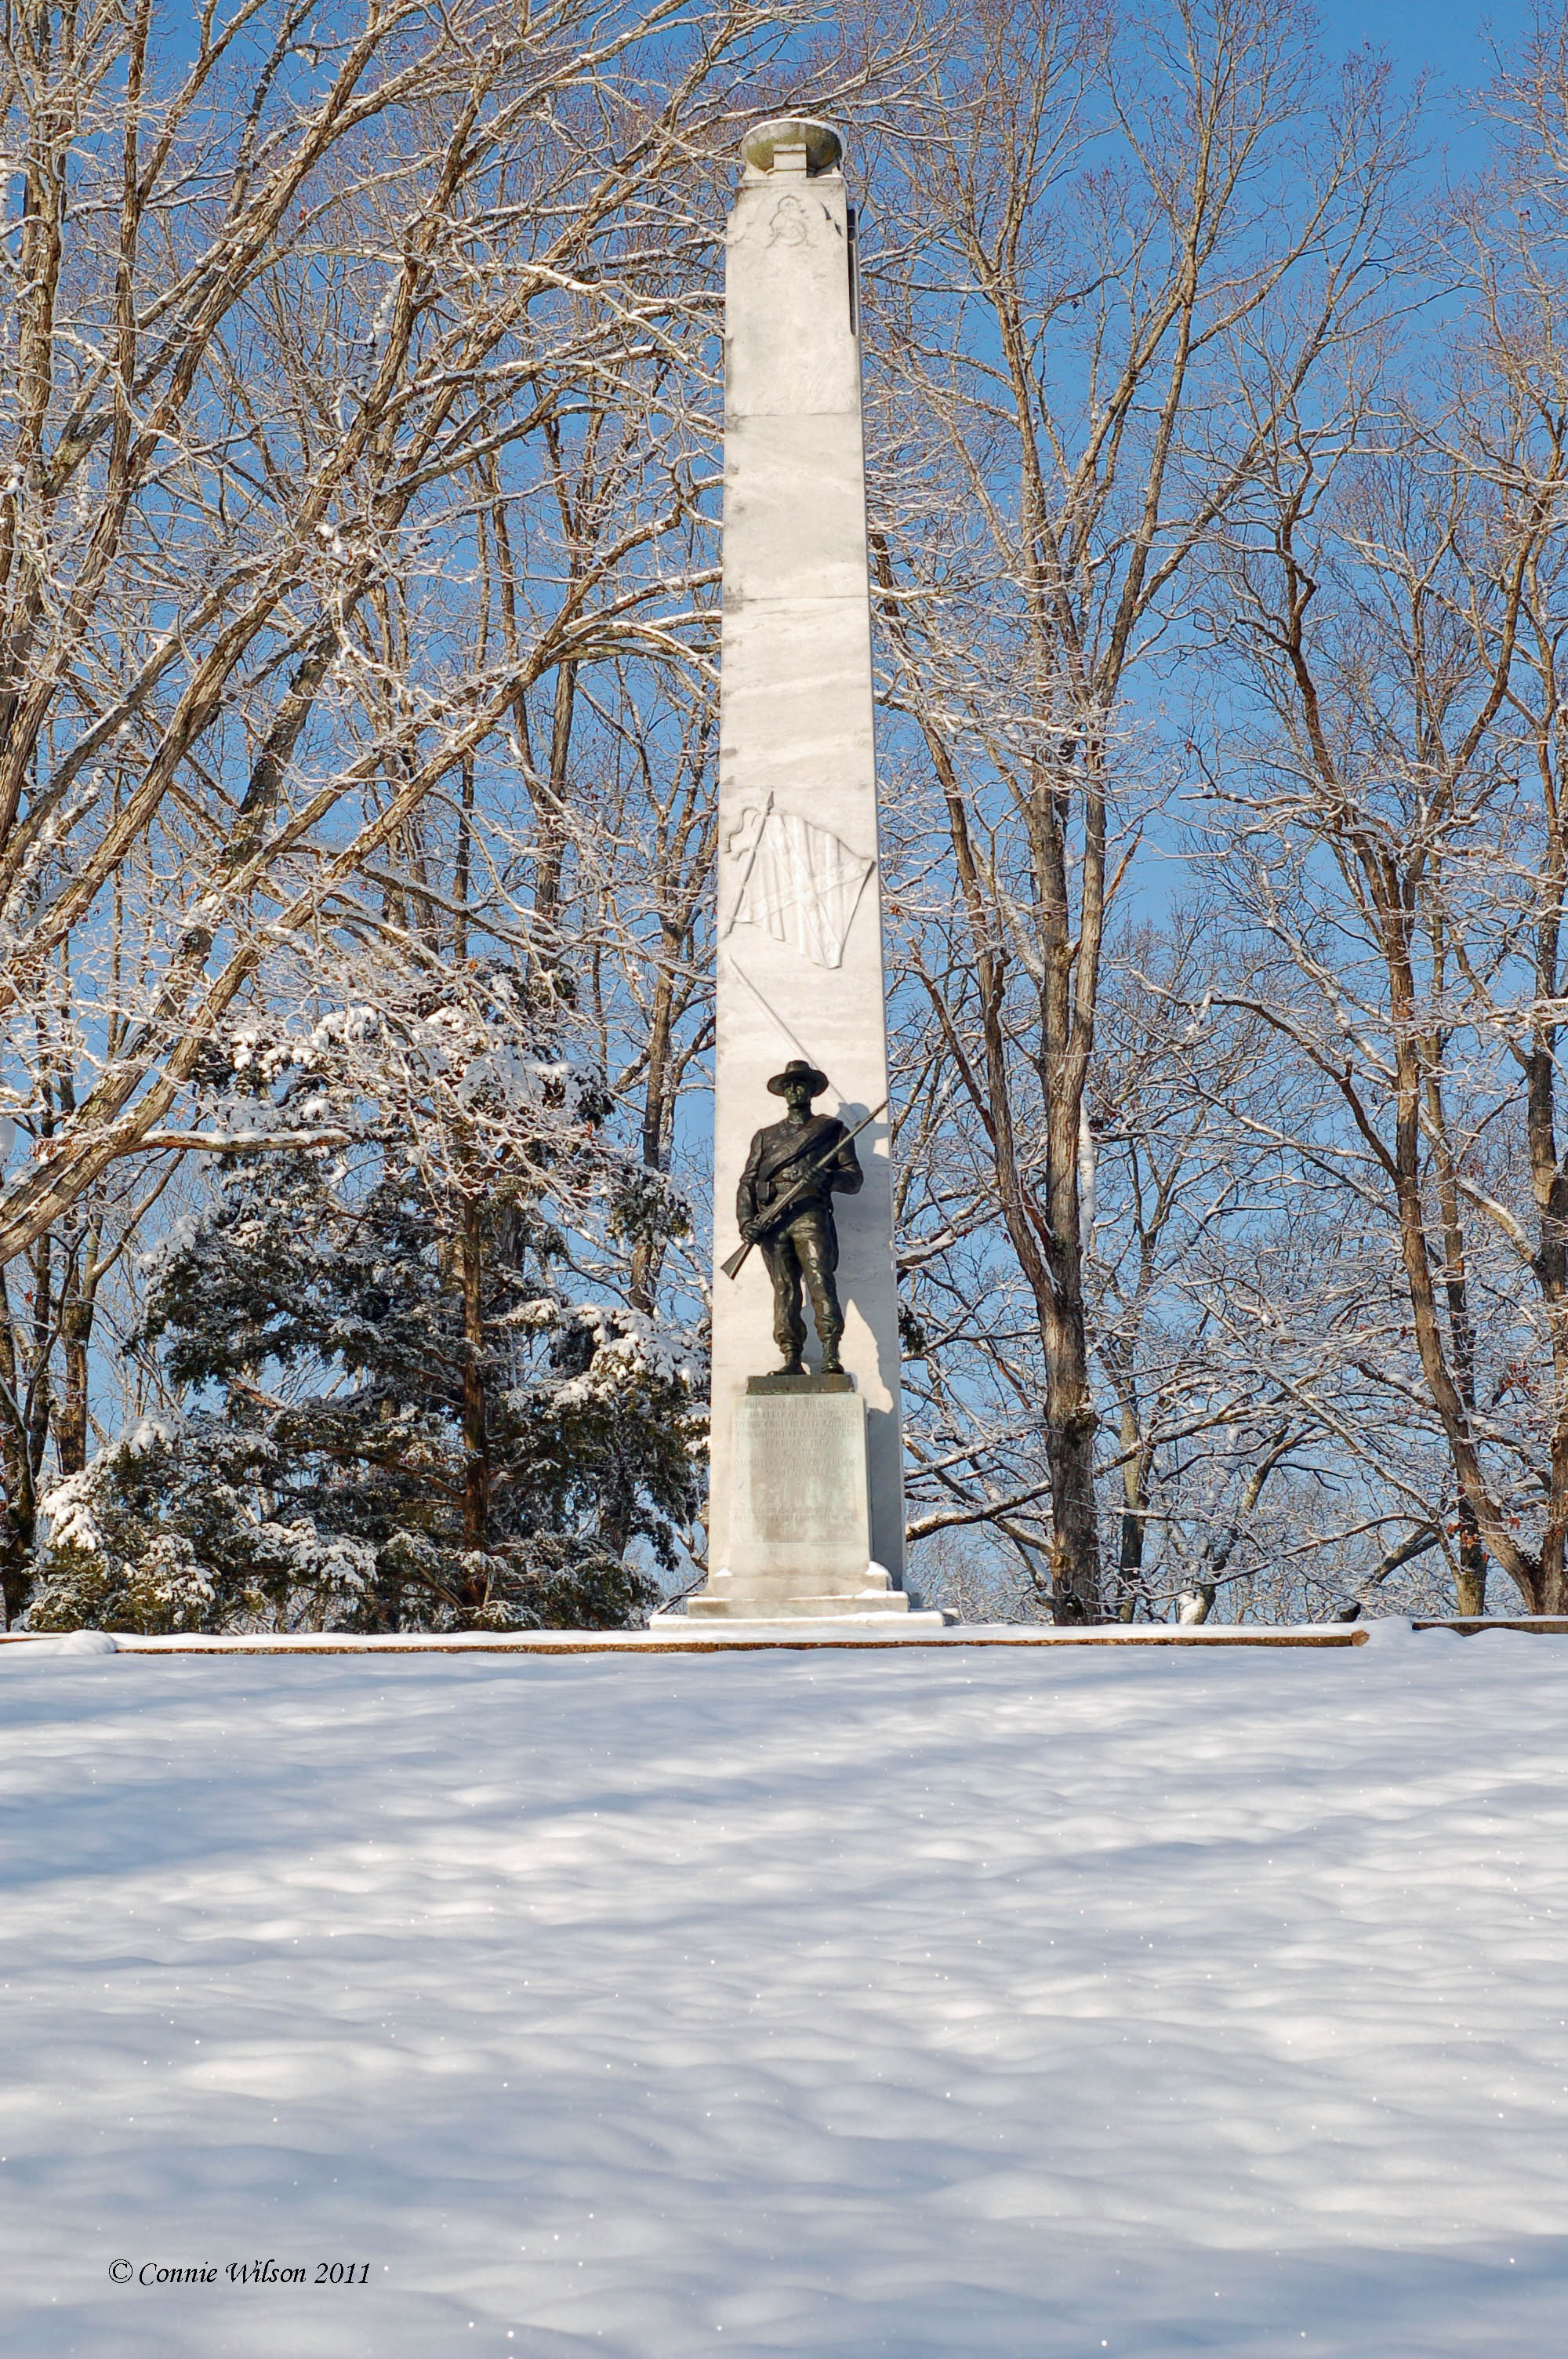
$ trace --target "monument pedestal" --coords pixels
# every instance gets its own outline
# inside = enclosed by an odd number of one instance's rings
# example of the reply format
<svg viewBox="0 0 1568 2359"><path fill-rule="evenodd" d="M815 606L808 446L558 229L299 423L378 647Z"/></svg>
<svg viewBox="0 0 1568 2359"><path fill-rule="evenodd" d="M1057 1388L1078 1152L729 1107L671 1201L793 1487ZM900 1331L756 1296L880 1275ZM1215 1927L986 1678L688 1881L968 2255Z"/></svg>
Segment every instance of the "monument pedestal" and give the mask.
<svg viewBox="0 0 1568 2359"><path fill-rule="evenodd" d="M762 1579L760 1527L731 1528L731 1507L744 1516L752 1479L736 1477L735 1451L746 1451L763 1482L772 1396L747 1388L776 1352L775 1303L763 1253L752 1254L733 1282L722 1268L737 1239L732 1209L757 1127L779 1111L768 1084L790 1061L803 1059L829 1080L818 1109L853 1128L879 1110L858 1141L863 1187L835 1199L842 1362L859 1394L835 1409L830 1394L776 1426L787 1473L788 1431L826 1433L835 1414L852 1425L868 1473L786 1537L815 1583L815 1593L860 1597L871 1562L900 1578L904 1550L897 1290L894 1263L880 860L854 218L836 130L801 117L758 125L744 141L744 167L726 236L726 398L717 933L710 1563L729 1570L729 1586ZM844 1440L821 1444L837 1467Z"/></svg>
<svg viewBox="0 0 1568 2359"><path fill-rule="evenodd" d="M729 1565L711 1573L706 1590L688 1601L687 1613L695 1619L761 1621L909 1616L909 1600L871 1556L870 1481L865 1405L849 1375L752 1377L734 1411ZM916 1617L936 1625L944 1617L935 1614Z"/></svg>

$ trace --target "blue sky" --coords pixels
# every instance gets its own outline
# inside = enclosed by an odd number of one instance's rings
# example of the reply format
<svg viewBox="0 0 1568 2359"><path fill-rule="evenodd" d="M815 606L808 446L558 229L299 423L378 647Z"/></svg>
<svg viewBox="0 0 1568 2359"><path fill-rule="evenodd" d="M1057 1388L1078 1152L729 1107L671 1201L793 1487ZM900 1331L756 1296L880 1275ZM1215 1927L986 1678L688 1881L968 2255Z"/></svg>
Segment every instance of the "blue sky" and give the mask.
<svg viewBox="0 0 1568 2359"><path fill-rule="evenodd" d="M1424 69L1446 90L1458 91L1489 78L1491 42L1507 50L1519 49L1530 32L1538 12L1529 0L1500 0L1489 8L1465 5L1459 0L1318 0L1325 42L1337 49L1349 49L1366 41L1388 52L1411 78Z"/></svg>

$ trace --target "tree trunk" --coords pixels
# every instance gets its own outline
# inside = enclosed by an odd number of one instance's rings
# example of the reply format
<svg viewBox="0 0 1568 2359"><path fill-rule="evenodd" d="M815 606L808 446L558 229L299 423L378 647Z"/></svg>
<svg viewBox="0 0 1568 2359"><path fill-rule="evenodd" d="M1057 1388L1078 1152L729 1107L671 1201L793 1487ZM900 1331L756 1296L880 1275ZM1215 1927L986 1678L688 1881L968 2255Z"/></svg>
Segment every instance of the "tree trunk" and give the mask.
<svg viewBox="0 0 1568 2359"><path fill-rule="evenodd" d="M559 966L558 922L568 834L569 763L575 705L576 666L568 660L557 666L552 721L548 775L535 797L535 908L537 920L537 957L542 971L554 976Z"/></svg>
<svg viewBox="0 0 1568 2359"><path fill-rule="evenodd" d="M1434 1159L1444 1254L1444 1284L1455 1382L1468 1419L1476 1414L1476 1331L1469 1305L1465 1250L1454 1164L1450 1147L1441 1087L1436 1075L1439 1050L1430 1056L1425 1094L1434 1138ZM1462 1491L1458 1506L1457 1604L1460 1614L1478 1616L1486 1613L1487 1557L1473 1500Z"/></svg>
<svg viewBox="0 0 1568 2359"><path fill-rule="evenodd" d="M1385 909L1385 951L1394 986L1396 1057L1395 1190L1401 1248L1417 1347L1428 1389L1444 1430L1463 1502L1468 1506L1479 1536L1519 1590L1529 1612L1541 1612L1540 1566L1516 1541L1489 1491L1469 1414L1448 1362L1439 1321L1420 1174L1420 1093L1414 1042L1414 995L1390 911Z"/></svg>
<svg viewBox="0 0 1568 2359"><path fill-rule="evenodd" d="M476 1198L463 1203L460 1220L461 1268L465 1336L462 1430L465 1453L463 1518L465 1549L480 1555L489 1552L489 1510L492 1473L489 1451L484 1375L484 1340L482 1309L482 1206ZM475 1571L465 1584L464 1602L473 1612L483 1609L488 1593L488 1575Z"/></svg>
<svg viewBox="0 0 1568 2359"><path fill-rule="evenodd" d="M55 1415L55 1439L59 1471L63 1477L82 1472L87 1463L89 1431L89 1354L95 1311L99 1233L91 1229L67 1267L60 1312L60 1334L64 1365L62 1395Z"/></svg>
<svg viewBox="0 0 1568 2359"><path fill-rule="evenodd" d="M36 1497L26 1429L18 1390L19 1370L5 1272L0 1270L0 1470L4 1471L5 1500L0 1511L0 1614L7 1630L25 1607L32 1580L31 1560L36 1522Z"/></svg>
<svg viewBox="0 0 1568 2359"><path fill-rule="evenodd" d="M1095 1488L1095 1439L1098 1423L1089 1387L1084 1309L1080 1285L1062 1288L1043 1325L1046 1375L1046 1448L1052 1484L1053 1527L1050 1551L1053 1619L1064 1625L1095 1622L1100 1617L1098 1509Z"/></svg>
<svg viewBox="0 0 1568 2359"><path fill-rule="evenodd" d="M1554 1412L1551 1435L1547 1506L1541 1552L1541 1611L1559 1614L1568 1611L1568 1177L1560 1167L1555 1142L1555 1075L1559 1027L1537 1027L1535 1041L1526 1060L1528 1141L1538 1219L1538 1242L1532 1266L1544 1307L1550 1338ZM1539 929L1538 977L1549 977L1552 996L1556 990L1561 876L1553 874L1550 904ZM1560 853L1554 845L1553 869L1560 867Z"/></svg>
<svg viewBox="0 0 1568 2359"><path fill-rule="evenodd" d="M1030 806L1030 837L1043 974L1040 995L1040 1077L1045 1113L1046 1255L1051 1286L1042 1305L1041 1332L1046 1373L1046 1442L1052 1485L1052 1612L1057 1623L1098 1622L1101 1609L1095 1442L1098 1422L1090 1385L1087 1319L1085 1299L1081 1139L1098 984L1104 908L1105 799L1093 755L1089 777L1069 769L1065 787L1048 773L1038 777ZM1073 909L1068 883L1068 813L1075 793L1084 808L1077 910Z"/></svg>
<svg viewBox="0 0 1568 2359"><path fill-rule="evenodd" d="M1150 1452L1141 1430L1137 1408L1131 1395L1131 1369L1127 1370L1121 1408L1120 1434L1123 1452L1122 1477L1123 1505L1120 1517L1114 1609L1118 1622L1132 1623L1143 1588L1143 1565Z"/></svg>
<svg viewBox="0 0 1568 2359"><path fill-rule="evenodd" d="M63 1326L64 1378L62 1395L57 1414L56 1439L59 1471L63 1477L80 1473L86 1467L88 1451L88 1360L92 1315L92 1302L76 1296L65 1308Z"/></svg>
<svg viewBox="0 0 1568 2359"><path fill-rule="evenodd" d="M662 1175L667 1168L670 1106L669 1079L674 1031L674 962L679 947L671 941L666 925L663 948L665 953L659 971L650 1018L642 1126L642 1160L646 1170ZM653 1314L663 1239L643 1232L634 1241L632 1256L628 1298L633 1307L646 1315Z"/></svg>

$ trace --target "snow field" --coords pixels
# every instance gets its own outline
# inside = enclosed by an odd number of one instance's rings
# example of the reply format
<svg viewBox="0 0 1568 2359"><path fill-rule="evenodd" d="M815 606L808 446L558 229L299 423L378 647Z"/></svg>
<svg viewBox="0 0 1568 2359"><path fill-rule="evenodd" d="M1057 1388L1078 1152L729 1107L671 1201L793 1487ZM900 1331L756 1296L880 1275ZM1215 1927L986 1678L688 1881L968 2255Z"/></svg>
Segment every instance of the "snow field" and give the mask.
<svg viewBox="0 0 1568 2359"><path fill-rule="evenodd" d="M687 2359L691 2353L1161 2359L1191 2353L1534 2359L1564 2347L1568 2267L1568 1640L1384 1633L1375 1646L1328 1652L1077 1650L611 1658L52 1658L0 1648L0 2240L10 2314L0 2347L21 2359L443 2359L460 2354ZM367 2265L365 2285L231 2284L229 2263ZM112 2284L114 2260L218 2269L212 2285Z"/></svg>

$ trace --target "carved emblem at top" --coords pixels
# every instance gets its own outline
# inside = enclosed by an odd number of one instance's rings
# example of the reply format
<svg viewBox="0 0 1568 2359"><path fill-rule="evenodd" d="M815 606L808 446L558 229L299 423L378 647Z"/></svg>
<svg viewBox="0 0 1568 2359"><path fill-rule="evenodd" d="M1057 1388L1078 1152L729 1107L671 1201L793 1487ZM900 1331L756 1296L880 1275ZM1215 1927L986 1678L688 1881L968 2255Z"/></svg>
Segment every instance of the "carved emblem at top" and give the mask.
<svg viewBox="0 0 1568 2359"><path fill-rule="evenodd" d="M786 196L780 201L772 216L769 245L783 245L797 247L805 246L810 243L810 228L806 207L795 196Z"/></svg>
<svg viewBox="0 0 1568 2359"><path fill-rule="evenodd" d="M875 862L855 853L828 831L774 807L771 795L764 806L745 806L725 845L727 856L741 871L725 934L740 924L755 925L827 970L838 968L865 884Z"/></svg>

